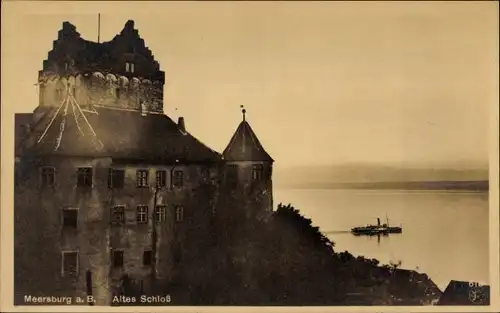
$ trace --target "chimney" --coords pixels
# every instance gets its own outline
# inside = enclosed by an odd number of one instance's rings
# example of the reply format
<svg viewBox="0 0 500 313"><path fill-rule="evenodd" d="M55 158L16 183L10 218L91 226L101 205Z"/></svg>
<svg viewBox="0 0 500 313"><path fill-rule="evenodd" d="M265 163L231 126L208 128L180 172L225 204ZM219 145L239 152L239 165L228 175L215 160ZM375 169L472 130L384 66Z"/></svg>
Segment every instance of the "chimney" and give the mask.
<svg viewBox="0 0 500 313"><path fill-rule="evenodd" d="M186 132L185 121L184 122L184 117L179 117L178 120L178 126L180 130L184 133Z"/></svg>

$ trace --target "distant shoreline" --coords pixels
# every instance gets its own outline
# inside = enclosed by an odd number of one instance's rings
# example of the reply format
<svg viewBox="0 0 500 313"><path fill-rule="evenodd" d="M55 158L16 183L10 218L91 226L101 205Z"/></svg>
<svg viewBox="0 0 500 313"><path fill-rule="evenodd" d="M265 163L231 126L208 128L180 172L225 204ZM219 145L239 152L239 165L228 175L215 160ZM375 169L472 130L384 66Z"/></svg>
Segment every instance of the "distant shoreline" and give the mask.
<svg viewBox="0 0 500 313"><path fill-rule="evenodd" d="M285 184L275 184L275 188L284 189L342 189L365 190L391 190L424 191L442 191L487 192L489 189L489 181L429 181L425 182L359 182L331 183L307 183L295 184L291 183Z"/></svg>

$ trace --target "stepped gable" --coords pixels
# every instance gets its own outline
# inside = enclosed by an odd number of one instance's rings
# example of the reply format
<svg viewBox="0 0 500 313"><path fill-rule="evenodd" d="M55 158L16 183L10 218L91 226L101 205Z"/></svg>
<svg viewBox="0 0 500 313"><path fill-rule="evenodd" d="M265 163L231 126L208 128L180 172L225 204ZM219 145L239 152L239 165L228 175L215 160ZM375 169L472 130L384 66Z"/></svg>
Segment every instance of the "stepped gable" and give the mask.
<svg viewBox="0 0 500 313"><path fill-rule="evenodd" d="M43 77L47 73L71 72L88 73L97 71L117 73L121 75L131 75L120 68L116 69L116 60L120 58L125 54L130 53L140 56L141 66L132 74L138 76L164 84L165 82L165 72L161 71L159 63L154 57L151 50L147 47L144 40L140 36L138 30L134 28L134 21L128 20L119 34L115 36L112 40L104 42L96 42L83 39L77 31L75 26L69 22L63 22L63 28L59 30L57 40L53 41L53 49L49 51L47 59L43 63L43 68L39 73L39 77ZM62 66L64 61L69 61L71 68L66 70Z"/></svg>
<svg viewBox="0 0 500 313"><path fill-rule="evenodd" d="M265 150L249 124L245 119L246 110L243 110L243 120L239 125L223 153L224 159L227 161L264 161L271 162L275 161L271 157Z"/></svg>
<svg viewBox="0 0 500 313"><path fill-rule="evenodd" d="M137 29L135 29L135 24L133 20L128 20L120 33L113 38L112 42L110 42L112 46L115 43L123 42L125 47L128 51L132 51L141 55L152 62L155 70L159 70L160 68L158 61L156 61L152 52L146 45L144 39L141 38Z"/></svg>
<svg viewBox="0 0 500 313"><path fill-rule="evenodd" d="M164 114L152 113L143 116L140 111L122 110L104 107L96 107L96 113L84 112L92 130L80 115L77 121L83 131L83 135L79 129L70 106L66 117L66 121L59 148L55 149L60 134L61 124L64 117L63 109L60 110L39 144L38 141L54 114L46 114L38 124L37 130L32 132L32 146L30 150L36 154L41 154L73 156L85 156L96 157L105 156L130 162L159 163L172 163L178 161L182 163L213 163L221 160L221 155L203 144ZM98 142L102 142L102 148Z"/></svg>

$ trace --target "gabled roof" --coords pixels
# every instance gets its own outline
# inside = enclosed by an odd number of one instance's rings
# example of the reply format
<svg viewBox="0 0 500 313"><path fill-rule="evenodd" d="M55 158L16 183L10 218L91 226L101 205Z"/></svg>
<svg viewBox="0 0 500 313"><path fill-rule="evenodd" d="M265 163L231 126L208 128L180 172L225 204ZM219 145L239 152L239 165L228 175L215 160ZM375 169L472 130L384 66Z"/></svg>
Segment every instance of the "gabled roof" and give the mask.
<svg viewBox="0 0 500 313"><path fill-rule="evenodd" d="M243 121L239 125L223 153L223 156L226 161L266 161L271 162L275 161L271 157L265 150L256 135L247 121L243 117Z"/></svg>
<svg viewBox="0 0 500 313"><path fill-rule="evenodd" d="M94 157L105 156L129 162L154 163L169 163L177 160L181 163L216 162L221 160L221 155L203 144L190 134L179 129L178 125L167 116L163 114L153 113L142 116L140 111L124 110L102 107L95 107L95 114L88 111L83 112L89 123L84 122L83 116L75 116L68 111L60 145L56 149L64 114L59 111L51 126L48 126L55 113L47 112L32 130L30 140L25 141L26 151L39 155L84 156ZM46 134L40 139L46 128ZM78 129L79 124L82 132Z"/></svg>

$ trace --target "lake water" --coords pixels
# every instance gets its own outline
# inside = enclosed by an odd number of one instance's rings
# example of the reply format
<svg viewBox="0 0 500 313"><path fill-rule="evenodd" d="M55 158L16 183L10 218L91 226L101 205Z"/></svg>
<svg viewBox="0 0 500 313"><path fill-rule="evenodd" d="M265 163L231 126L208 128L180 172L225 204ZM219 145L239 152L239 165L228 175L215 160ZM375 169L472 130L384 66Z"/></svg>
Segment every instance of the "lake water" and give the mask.
<svg viewBox="0 0 500 313"><path fill-rule="evenodd" d="M317 226L335 243L335 250L339 252L347 250L354 255L377 259L385 264L402 261L402 268L415 270L428 274L443 291L450 280L474 281L483 284L489 284L489 214L487 193L426 191L398 191L382 190L274 189L274 200L276 205L281 202L285 204L290 203ZM374 237L355 236L347 232L351 227L377 223L376 218L380 217L382 223L386 222L386 213L392 226L403 225L403 233L386 236Z"/></svg>

